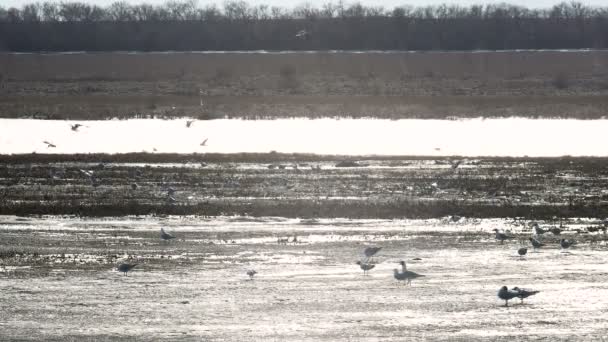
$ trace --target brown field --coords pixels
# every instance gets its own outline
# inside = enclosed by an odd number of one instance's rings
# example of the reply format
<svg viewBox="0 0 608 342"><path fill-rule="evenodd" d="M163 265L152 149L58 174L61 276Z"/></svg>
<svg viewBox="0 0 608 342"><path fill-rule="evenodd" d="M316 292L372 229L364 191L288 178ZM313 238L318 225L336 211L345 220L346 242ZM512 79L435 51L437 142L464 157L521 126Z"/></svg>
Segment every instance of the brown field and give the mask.
<svg viewBox="0 0 608 342"><path fill-rule="evenodd" d="M254 118L273 117L320 117L335 116L354 117L371 116L389 118L502 117L506 116L596 118L604 116L608 103L608 51L586 51L572 52L541 51L537 52L499 52L365 53L292 53L288 54L232 53L221 54L167 53L130 54L126 53L58 54L0 54L0 117L95 119L115 117L167 116L190 116L199 118L238 117Z"/></svg>

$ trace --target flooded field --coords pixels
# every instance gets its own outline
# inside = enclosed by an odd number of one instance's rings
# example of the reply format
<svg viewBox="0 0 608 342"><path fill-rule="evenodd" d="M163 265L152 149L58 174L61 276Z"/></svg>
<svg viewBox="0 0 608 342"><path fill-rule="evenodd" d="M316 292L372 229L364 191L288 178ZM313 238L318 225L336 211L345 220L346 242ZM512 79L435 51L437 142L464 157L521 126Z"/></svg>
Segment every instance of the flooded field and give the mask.
<svg viewBox="0 0 608 342"><path fill-rule="evenodd" d="M553 157L568 156L608 156L602 140L603 134L608 128L608 120L539 120L519 118L500 119L431 120L341 119L297 119L251 120L224 119L200 121L178 120L144 119L92 121L81 122L58 120L0 119L0 154L43 153L122 153L137 152L160 153L266 153L270 152L357 155L461 156ZM74 130L71 125L81 124Z"/></svg>
<svg viewBox="0 0 608 342"><path fill-rule="evenodd" d="M94 219L67 217L29 218L0 216L0 286L2 293L0 316L0 340L96 341L171 340L242 341L391 340L487 340L576 340L599 341L607 338L604 316L608 307L608 244L603 230L588 230L602 222L586 219L563 220L561 237L546 233L540 239L547 245L520 258L516 252L531 236L530 220L478 219L448 217L426 220L397 220L301 219L234 217L133 217ZM521 303L514 299L507 308L495 295L502 285L524 287L541 291ZM411 287L398 284L391 273L403 259L411 270L427 276L413 281ZM356 263L366 246L383 247L374 258L376 265L366 277ZM502 244L495 240L492 228L511 232L515 238ZM117 263L128 261L140 263L126 276L116 270ZM578 240L575 246L564 252L557 242L560 237ZM170 241L161 241L159 231L161 227L178 237ZM555 222L537 221L543 230L556 226ZM253 269L258 272L251 281L245 271Z"/></svg>

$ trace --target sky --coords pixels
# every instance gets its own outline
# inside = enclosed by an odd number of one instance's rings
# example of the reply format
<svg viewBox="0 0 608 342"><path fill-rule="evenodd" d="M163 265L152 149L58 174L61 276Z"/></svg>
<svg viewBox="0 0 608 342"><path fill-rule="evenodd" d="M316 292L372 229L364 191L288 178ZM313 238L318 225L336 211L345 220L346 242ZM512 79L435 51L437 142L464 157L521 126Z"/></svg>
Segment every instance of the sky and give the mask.
<svg viewBox="0 0 608 342"><path fill-rule="evenodd" d="M391 8L402 5L422 6L442 4L458 4L466 6L474 4L490 4L505 3L524 6L531 8L543 8L550 7L565 0L360 0L359 2L365 5L382 6L387 8ZM244 0L252 5L263 4L271 6L287 7L290 8L307 2L316 7L320 7L324 3L331 2L329 0ZM0 0L0 6L7 7L20 7L25 4L44 0ZM589 6L608 6L608 0L579 0L577 1ZM105 6L117 0L74 0L77 1ZM126 0L126 2L133 4L145 3L156 4L163 4L166 0ZM198 0L199 5L203 7L208 4L223 4L224 0L212 1ZM345 3L351 3L356 1L345 0Z"/></svg>

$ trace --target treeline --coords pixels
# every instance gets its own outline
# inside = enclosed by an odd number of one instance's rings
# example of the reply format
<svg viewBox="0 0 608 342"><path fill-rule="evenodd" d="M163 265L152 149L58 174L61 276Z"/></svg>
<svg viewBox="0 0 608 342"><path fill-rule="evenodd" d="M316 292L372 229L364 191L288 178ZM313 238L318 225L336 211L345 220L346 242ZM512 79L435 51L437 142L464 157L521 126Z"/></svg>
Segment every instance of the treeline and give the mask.
<svg viewBox="0 0 608 342"><path fill-rule="evenodd" d="M143 51L190 50L399 50L558 49L603 48L608 46L608 7L589 7L577 2L562 3L547 9L532 9L508 4L463 6L449 5L418 7L403 6L390 9L356 3L329 3L319 8L303 5L290 9L262 5L251 6L242 1L227 1L220 7L213 5L199 7L194 0L183 2L170 2L156 6L147 4L131 5L125 2L117 2L105 7L76 2L51 2L27 4L20 8L0 8L0 50L24 52L33 51L108 51L131 50Z"/></svg>

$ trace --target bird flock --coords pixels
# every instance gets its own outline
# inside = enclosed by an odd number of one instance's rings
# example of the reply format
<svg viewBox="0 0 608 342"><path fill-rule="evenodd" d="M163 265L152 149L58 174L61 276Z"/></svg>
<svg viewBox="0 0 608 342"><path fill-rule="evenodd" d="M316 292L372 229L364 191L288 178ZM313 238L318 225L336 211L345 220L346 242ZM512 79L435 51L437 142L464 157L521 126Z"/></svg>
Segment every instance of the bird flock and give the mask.
<svg viewBox="0 0 608 342"><path fill-rule="evenodd" d="M76 132L80 132L80 128L83 127L89 128L89 126L85 126L79 123L74 123L76 124L69 124L71 131ZM49 140L44 140L42 143L46 145L47 149L52 148L57 148L56 144ZM186 128L189 128L194 124L195 120L186 120L186 125L185 123ZM207 147L208 138L204 138L200 144L199 146L206 147ZM151 149L155 152L159 151L154 147Z"/></svg>

